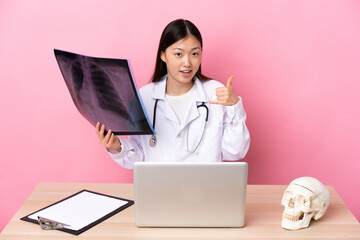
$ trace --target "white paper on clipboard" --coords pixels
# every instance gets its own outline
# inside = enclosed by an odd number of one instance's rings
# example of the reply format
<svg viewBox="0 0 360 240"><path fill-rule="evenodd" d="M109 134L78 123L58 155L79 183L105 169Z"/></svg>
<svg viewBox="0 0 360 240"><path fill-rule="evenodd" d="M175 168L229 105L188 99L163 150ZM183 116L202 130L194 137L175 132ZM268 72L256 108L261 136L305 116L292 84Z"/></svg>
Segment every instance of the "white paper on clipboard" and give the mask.
<svg viewBox="0 0 360 240"><path fill-rule="evenodd" d="M36 221L38 220L38 216L49 219L66 224L71 226L66 226L65 228L77 231L87 226L109 214L115 211L119 208L129 203L130 202L121 199L115 198L105 195L95 193L87 191L83 191L73 196L48 207L42 210L35 212L27 217L31 219Z"/></svg>

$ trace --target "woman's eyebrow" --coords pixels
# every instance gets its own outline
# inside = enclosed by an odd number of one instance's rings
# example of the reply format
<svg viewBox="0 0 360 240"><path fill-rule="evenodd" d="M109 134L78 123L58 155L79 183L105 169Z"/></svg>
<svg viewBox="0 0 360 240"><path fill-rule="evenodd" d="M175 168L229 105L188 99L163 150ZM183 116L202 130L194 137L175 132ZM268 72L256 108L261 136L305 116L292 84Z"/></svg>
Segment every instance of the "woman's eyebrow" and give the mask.
<svg viewBox="0 0 360 240"><path fill-rule="evenodd" d="M184 49L179 47L176 47L171 50L179 50L184 51ZM199 47L195 47L191 49L191 51L196 50L201 48Z"/></svg>

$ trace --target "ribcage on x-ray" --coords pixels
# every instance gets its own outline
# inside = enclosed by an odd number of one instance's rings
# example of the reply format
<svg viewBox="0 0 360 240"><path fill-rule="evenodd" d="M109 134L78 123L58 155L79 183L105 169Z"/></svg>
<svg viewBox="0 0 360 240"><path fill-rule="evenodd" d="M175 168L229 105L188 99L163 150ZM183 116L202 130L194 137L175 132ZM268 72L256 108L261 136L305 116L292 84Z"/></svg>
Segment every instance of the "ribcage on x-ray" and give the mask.
<svg viewBox="0 0 360 240"><path fill-rule="evenodd" d="M117 80L112 78L106 73L106 69L102 69L95 64L91 64L90 69L90 73L92 77L94 89L98 98L100 107L104 109L115 111L120 115L127 119L129 119L128 111L126 109L124 105L126 102L122 101L120 97L117 93L115 89L116 85L112 82Z"/></svg>
<svg viewBox="0 0 360 240"><path fill-rule="evenodd" d="M58 50L54 50L58 62L65 81L74 102L80 113L91 123L95 125L98 121L105 124L108 128L113 130L119 134L152 134L152 131L138 95L136 87L133 82L131 71L128 60L124 59L95 58Z"/></svg>

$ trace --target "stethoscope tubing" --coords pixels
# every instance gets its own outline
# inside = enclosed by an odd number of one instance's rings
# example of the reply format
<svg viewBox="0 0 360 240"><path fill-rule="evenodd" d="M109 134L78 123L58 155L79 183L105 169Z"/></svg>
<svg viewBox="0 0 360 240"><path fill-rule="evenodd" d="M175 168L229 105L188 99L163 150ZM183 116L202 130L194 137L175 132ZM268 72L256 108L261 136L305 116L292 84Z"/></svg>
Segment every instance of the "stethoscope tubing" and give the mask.
<svg viewBox="0 0 360 240"><path fill-rule="evenodd" d="M158 100L160 99L156 99L155 101L153 113L153 129L155 130L156 117ZM197 108L203 107L206 109L206 113L205 124L206 126L207 120L208 122L209 111L208 107L205 104L205 102L203 102L199 105L197 105ZM152 135L150 139L149 144L151 147L155 147L157 142L157 139L155 135ZM205 126L203 131L199 142L195 149L192 151L191 151L188 149L187 150L190 152L195 152L199 146L203 137L205 129ZM187 148L188 148L188 134L187 135Z"/></svg>

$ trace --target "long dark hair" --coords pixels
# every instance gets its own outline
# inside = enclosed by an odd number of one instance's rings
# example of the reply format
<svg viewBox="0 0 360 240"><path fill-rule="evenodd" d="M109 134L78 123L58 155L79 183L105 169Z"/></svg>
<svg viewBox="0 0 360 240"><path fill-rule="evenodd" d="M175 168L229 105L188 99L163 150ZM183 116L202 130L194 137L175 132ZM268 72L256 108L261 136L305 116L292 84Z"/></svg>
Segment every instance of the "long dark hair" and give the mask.
<svg viewBox="0 0 360 240"><path fill-rule="evenodd" d="M182 39L190 35L194 36L200 43L202 50L203 45L202 38L200 32L196 26L191 22L187 20L182 19L178 19L169 23L165 28L162 33L159 44L156 60L155 68L154 73L151 79L151 82L159 82L162 77L167 74L167 70L166 63L161 60L161 55L169 46ZM205 81L211 79L201 74L201 64L195 76L198 77L201 81Z"/></svg>

